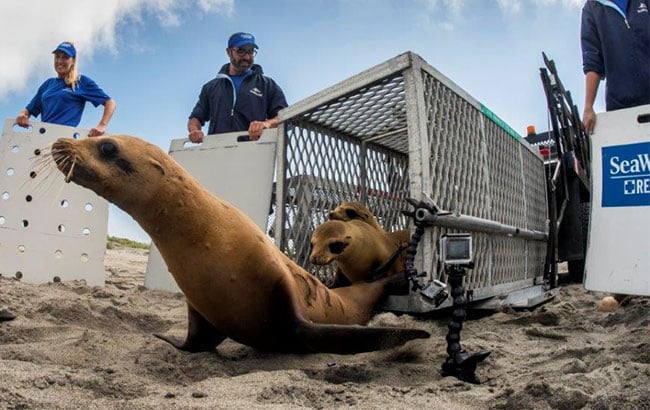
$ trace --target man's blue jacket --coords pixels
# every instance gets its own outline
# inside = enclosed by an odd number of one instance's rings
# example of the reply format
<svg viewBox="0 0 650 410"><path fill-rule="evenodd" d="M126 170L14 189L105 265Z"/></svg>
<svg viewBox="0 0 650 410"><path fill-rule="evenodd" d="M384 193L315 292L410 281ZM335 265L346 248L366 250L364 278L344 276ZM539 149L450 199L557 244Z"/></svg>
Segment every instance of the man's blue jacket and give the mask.
<svg viewBox="0 0 650 410"><path fill-rule="evenodd" d="M629 0L626 14L622 12L612 0L588 0L583 7L581 27L581 38L583 69L585 73L592 71L597 73L606 80L605 102L607 111L641 105L650 104L650 17L648 9L649 0Z"/></svg>
<svg viewBox="0 0 650 410"><path fill-rule="evenodd" d="M252 73L243 80L238 93L235 93L234 84L227 74L229 64L225 64L215 78L203 85L197 102L189 118L197 118L203 124L209 120L208 135L212 134L239 131L247 131L252 121L262 121L275 117L281 109L287 106L286 99L282 90L274 80L263 75L262 67L256 64L251 67Z"/></svg>

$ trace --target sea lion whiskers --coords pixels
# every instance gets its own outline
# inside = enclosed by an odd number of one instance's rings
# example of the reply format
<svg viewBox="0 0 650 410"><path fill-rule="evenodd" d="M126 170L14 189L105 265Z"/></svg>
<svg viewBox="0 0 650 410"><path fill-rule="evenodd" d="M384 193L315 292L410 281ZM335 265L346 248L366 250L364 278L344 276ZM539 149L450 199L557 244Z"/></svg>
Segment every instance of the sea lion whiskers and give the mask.
<svg viewBox="0 0 650 410"><path fill-rule="evenodd" d="M64 179L67 184L71 181L74 174L74 170L78 159L76 153L72 152L67 147L53 146L51 151L53 159L57 167L60 171L64 172Z"/></svg>
<svg viewBox="0 0 650 410"><path fill-rule="evenodd" d="M59 172L53 159L51 150L49 146L35 149L34 154L29 158L32 164L29 170L29 178L26 178L21 185L21 189L23 190L27 189L33 192L50 192L51 188L55 183L58 173ZM45 184L49 181L49 185Z"/></svg>
<svg viewBox="0 0 650 410"><path fill-rule="evenodd" d="M72 162L72 163L65 177L65 182L68 183L71 181L75 166L77 162L77 158L78 157L74 156Z"/></svg>

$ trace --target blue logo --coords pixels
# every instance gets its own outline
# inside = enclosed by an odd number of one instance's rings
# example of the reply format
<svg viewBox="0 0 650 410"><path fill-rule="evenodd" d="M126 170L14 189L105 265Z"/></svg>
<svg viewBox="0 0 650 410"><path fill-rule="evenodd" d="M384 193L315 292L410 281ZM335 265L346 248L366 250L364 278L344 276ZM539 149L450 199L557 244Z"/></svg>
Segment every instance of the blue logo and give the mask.
<svg viewBox="0 0 650 410"><path fill-rule="evenodd" d="M602 164L603 174L602 197L602 207L650 206L650 142L639 143L615 146L602 147Z"/></svg>

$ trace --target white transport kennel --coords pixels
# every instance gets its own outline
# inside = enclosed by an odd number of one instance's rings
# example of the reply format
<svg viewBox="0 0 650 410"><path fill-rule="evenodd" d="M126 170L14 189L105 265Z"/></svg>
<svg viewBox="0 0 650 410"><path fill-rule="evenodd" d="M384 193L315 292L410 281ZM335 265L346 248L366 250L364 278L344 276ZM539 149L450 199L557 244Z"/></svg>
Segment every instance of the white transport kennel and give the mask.
<svg viewBox="0 0 650 410"><path fill-rule="evenodd" d="M592 195L589 243L586 262L585 287L589 290L650 296L650 105L598 114L595 129L591 139L592 149Z"/></svg>
<svg viewBox="0 0 650 410"><path fill-rule="evenodd" d="M4 124L0 147L0 276L20 279L29 283L43 283L60 281L81 280L92 286L104 286L104 256L106 247L108 203L89 190L73 183L66 184L62 173L58 171L49 154L51 144L60 137L77 138L86 138L88 130L37 122L33 122L31 128L25 130L14 125L14 119L7 119Z"/></svg>

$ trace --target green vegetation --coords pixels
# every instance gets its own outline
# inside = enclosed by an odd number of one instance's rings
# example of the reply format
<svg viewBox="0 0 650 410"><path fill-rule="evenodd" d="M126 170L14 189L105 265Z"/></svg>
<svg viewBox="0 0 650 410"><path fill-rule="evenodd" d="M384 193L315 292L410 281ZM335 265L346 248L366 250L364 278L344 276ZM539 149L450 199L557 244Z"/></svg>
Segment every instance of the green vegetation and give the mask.
<svg viewBox="0 0 650 410"><path fill-rule="evenodd" d="M113 249L115 243L116 244L125 247L137 248L142 249L149 249L151 244L146 244L135 241L129 239L111 236L107 236L107 242L106 249Z"/></svg>

